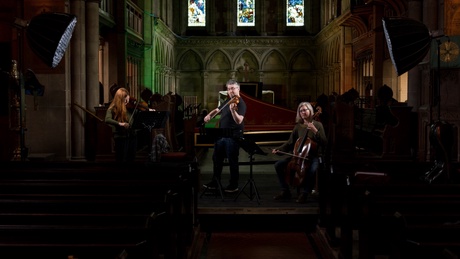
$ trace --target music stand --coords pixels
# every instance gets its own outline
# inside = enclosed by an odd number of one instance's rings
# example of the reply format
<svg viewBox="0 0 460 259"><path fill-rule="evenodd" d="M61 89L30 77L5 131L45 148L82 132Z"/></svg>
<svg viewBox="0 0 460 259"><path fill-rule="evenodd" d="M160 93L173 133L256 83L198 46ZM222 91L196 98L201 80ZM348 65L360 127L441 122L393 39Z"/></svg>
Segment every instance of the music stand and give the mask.
<svg viewBox="0 0 460 259"><path fill-rule="evenodd" d="M167 120L169 116L169 111L139 111L133 116L137 116L134 121L133 127L138 133L144 130L148 130L148 135L146 140L149 144L147 145L152 145L153 139L152 134L152 130L155 129L164 128L166 124Z"/></svg>
<svg viewBox="0 0 460 259"><path fill-rule="evenodd" d="M209 140L213 140L214 143L218 138L223 137L232 137L234 132L233 129L227 128L202 128L205 130L203 131L200 130L200 135L206 136ZM201 192L200 198L209 191L214 191L215 197L219 193L221 197L222 201L224 201L223 187L222 186L220 179L217 178L213 176L212 181L216 181L217 185L216 189L212 189L208 187L205 187L205 188L202 193Z"/></svg>
<svg viewBox="0 0 460 259"><path fill-rule="evenodd" d="M265 155L267 155L255 142L249 139L243 138L245 137L240 137L238 141L240 145L241 148L246 151L249 155L249 159L250 173L248 181L246 183L237 195L234 200L236 201L241 193L243 192L247 185L249 185L250 190L249 191L249 196L246 192L245 194L251 201L255 198L257 198L257 201L259 205L260 203L260 196L257 189L255 182L253 178L253 165L254 157L253 159L254 154Z"/></svg>
<svg viewBox="0 0 460 259"><path fill-rule="evenodd" d="M168 117L169 117L169 111L141 111L136 115L136 119L134 122L133 128L136 129L147 129L150 131L153 129L160 128L164 128Z"/></svg>

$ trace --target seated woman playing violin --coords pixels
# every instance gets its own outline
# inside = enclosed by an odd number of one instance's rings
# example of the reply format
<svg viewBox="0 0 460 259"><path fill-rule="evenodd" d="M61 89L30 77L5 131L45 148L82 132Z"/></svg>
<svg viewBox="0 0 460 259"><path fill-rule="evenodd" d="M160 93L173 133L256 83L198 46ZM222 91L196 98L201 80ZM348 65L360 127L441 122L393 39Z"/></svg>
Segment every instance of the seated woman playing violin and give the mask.
<svg viewBox="0 0 460 259"><path fill-rule="evenodd" d="M107 110L105 118L105 122L112 127L113 136L115 144L115 160L118 162L132 162L135 160L135 156L137 149L137 136L136 132L133 128L135 113L139 110L155 111L144 104L136 103L134 98L130 98L128 90L124 88L119 88L115 93L112 101Z"/></svg>
<svg viewBox="0 0 460 259"><path fill-rule="evenodd" d="M273 154L283 155L288 155L285 159L279 160L274 165L278 178L281 191L278 195L274 196L275 200L291 199L290 187L301 187L302 190L296 202L301 203L305 203L309 193L311 193L315 183L316 172L319 166L321 156L327 144L327 140L324 128L321 122L315 120L315 117L319 115L321 111L320 109L316 114L312 106L309 102L303 102L298 105L296 119L296 124L287 142L280 146L272 150Z"/></svg>

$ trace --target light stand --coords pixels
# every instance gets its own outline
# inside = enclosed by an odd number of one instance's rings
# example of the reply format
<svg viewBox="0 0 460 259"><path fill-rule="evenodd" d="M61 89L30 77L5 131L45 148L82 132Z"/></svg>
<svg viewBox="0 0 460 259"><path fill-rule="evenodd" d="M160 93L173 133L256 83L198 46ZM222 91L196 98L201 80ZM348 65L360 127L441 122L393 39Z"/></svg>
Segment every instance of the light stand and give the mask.
<svg viewBox="0 0 460 259"><path fill-rule="evenodd" d="M25 145L25 82L23 72L23 51L24 49L22 37L22 32L25 31L27 36L28 44L32 51L49 67L54 68L59 64L67 48L77 21L76 16L64 13L42 13L32 18L29 22L17 17L13 25L18 29L18 51L19 63L18 67L19 77L19 91L20 105L19 118L20 149L19 153L21 161L25 161L28 154L28 150Z"/></svg>
<svg viewBox="0 0 460 259"><path fill-rule="evenodd" d="M450 149L454 139L449 137L453 135L453 129L451 125L441 119L441 90L440 62L441 58L440 51L441 42L438 38L436 41L437 45L437 60L436 83L436 95L432 105L438 105L438 120L430 125L430 143L436 148L435 153L436 159L432 168L428 171L427 171L422 179L427 182L431 183L439 177L445 171L448 179L450 179L450 165L449 161L450 159L448 149Z"/></svg>
<svg viewBox="0 0 460 259"><path fill-rule="evenodd" d="M441 42L436 38L447 37L446 35L434 36L430 35L428 28L421 22L409 18L397 17L385 17L382 21L385 36L391 59L398 76L408 71L414 67L425 58L430 48L432 39L437 39L437 63L435 87L435 95L432 106L438 105L438 121L431 124L430 139L431 145L436 147L436 159L435 164L432 169L425 173L424 180L430 183L438 177L444 171L444 167L450 159L448 150L453 141L453 130L451 125L445 122L441 121L441 94L440 87L441 83L440 72L440 48ZM450 178L449 166L447 164L447 177Z"/></svg>

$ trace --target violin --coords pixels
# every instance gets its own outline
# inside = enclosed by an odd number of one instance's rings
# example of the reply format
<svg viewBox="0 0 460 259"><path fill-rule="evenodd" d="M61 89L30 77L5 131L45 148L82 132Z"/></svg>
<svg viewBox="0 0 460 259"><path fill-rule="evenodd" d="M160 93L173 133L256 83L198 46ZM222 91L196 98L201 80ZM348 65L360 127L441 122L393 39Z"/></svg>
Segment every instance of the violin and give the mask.
<svg viewBox="0 0 460 259"><path fill-rule="evenodd" d="M226 102L223 106L219 108L219 112L214 113L211 117L210 115L210 120L212 119L218 114L227 106L232 103L238 104L239 102L239 98L241 97L237 96L234 96ZM234 106L233 110L237 110L237 106Z"/></svg>
<svg viewBox="0 0 460 259"><path fill-rule="evenodd" d="M228 102L231 103L239 104L239 98L241 97L237 96L235 96ZM233 110L238 110L237 106L235 106L234 105Z"/></svg>
<svg viewBox="0 0 460 259"><path fill-rule="evenodd" d="M146 102L143 101L139 102L136 98L130 97L127 106L128 109L137 109L141 111L149 111L150 107L148 106Z"/></svg>

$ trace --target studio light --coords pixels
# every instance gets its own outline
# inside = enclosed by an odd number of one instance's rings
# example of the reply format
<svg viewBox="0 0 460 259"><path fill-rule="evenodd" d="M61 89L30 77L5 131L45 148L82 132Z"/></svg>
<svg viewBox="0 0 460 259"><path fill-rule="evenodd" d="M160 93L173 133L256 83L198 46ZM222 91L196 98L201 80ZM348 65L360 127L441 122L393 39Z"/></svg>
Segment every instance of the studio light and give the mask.
<svg viewBox="0 0 460 259"><path fill-rule="evenodd" d="M390 17L392 18L385 17L383 20L383 24L384 32L387 44L392 62L396 70L398 77L414 67L424 59L430 49L432 38L428 29L423 23L409 18L399 17Z"/></svg>
<svg viewBox="0 0 460 259"><path fill-rule="evenodd" d="M26 25L26 36L30 47L35 54L47 65L52 68L55 68L60 62L67 48L77 21L74 15L63 13L42 13L32 18L30 22L26 23L23 20L17 19L15 23L21 25L23 28L25 23Z"/></svg>
<svg viewBox="0 0 460 259"><path fill-rule="evenodd" d="M28 150L25 145L25 129L24 125L25 119L25 89L26 85L31 83L29 71L29 80L24 80L23 63L23 54L22 33L24 30L30 48L46 65L52 68L56 68L62 59L69 44L77 21L76 16L65 13L41 13L28 21L18 18L15 19L14 26L18 28L18 41L19 45L18 50L19 62L18 71L20 75L20 94L20 110L19 114L20 130L20 160L25 160L28 154ZM40 90L38 80L33 86L38 88L34 90Z"/></svg>
<svg viewBox="0 0 460 259"><path fill-rule="evenodd" d="M430 183L446 173L446 179L450 180L450 160L452 147L452 143L454 142L452 125L441 119L441 97L440 90L441 84L440 75L441 43L440 38L445 37L450 41L449 37L445 35L432 36L425 24L413 19L401 17L385 17L382 21L386 40L392 62L397 72L398 76L410 70L422 61L426 56L431 47L432 40L436 38L437 44L436 54L435 52L437 66L435 71L436 79L433 85L435 89L435 95L431 105L438 107L438 120L432 123L430 129L430 143L435 151L435 161L434 165L430 170L426 172L422 179Z"/></svg>

